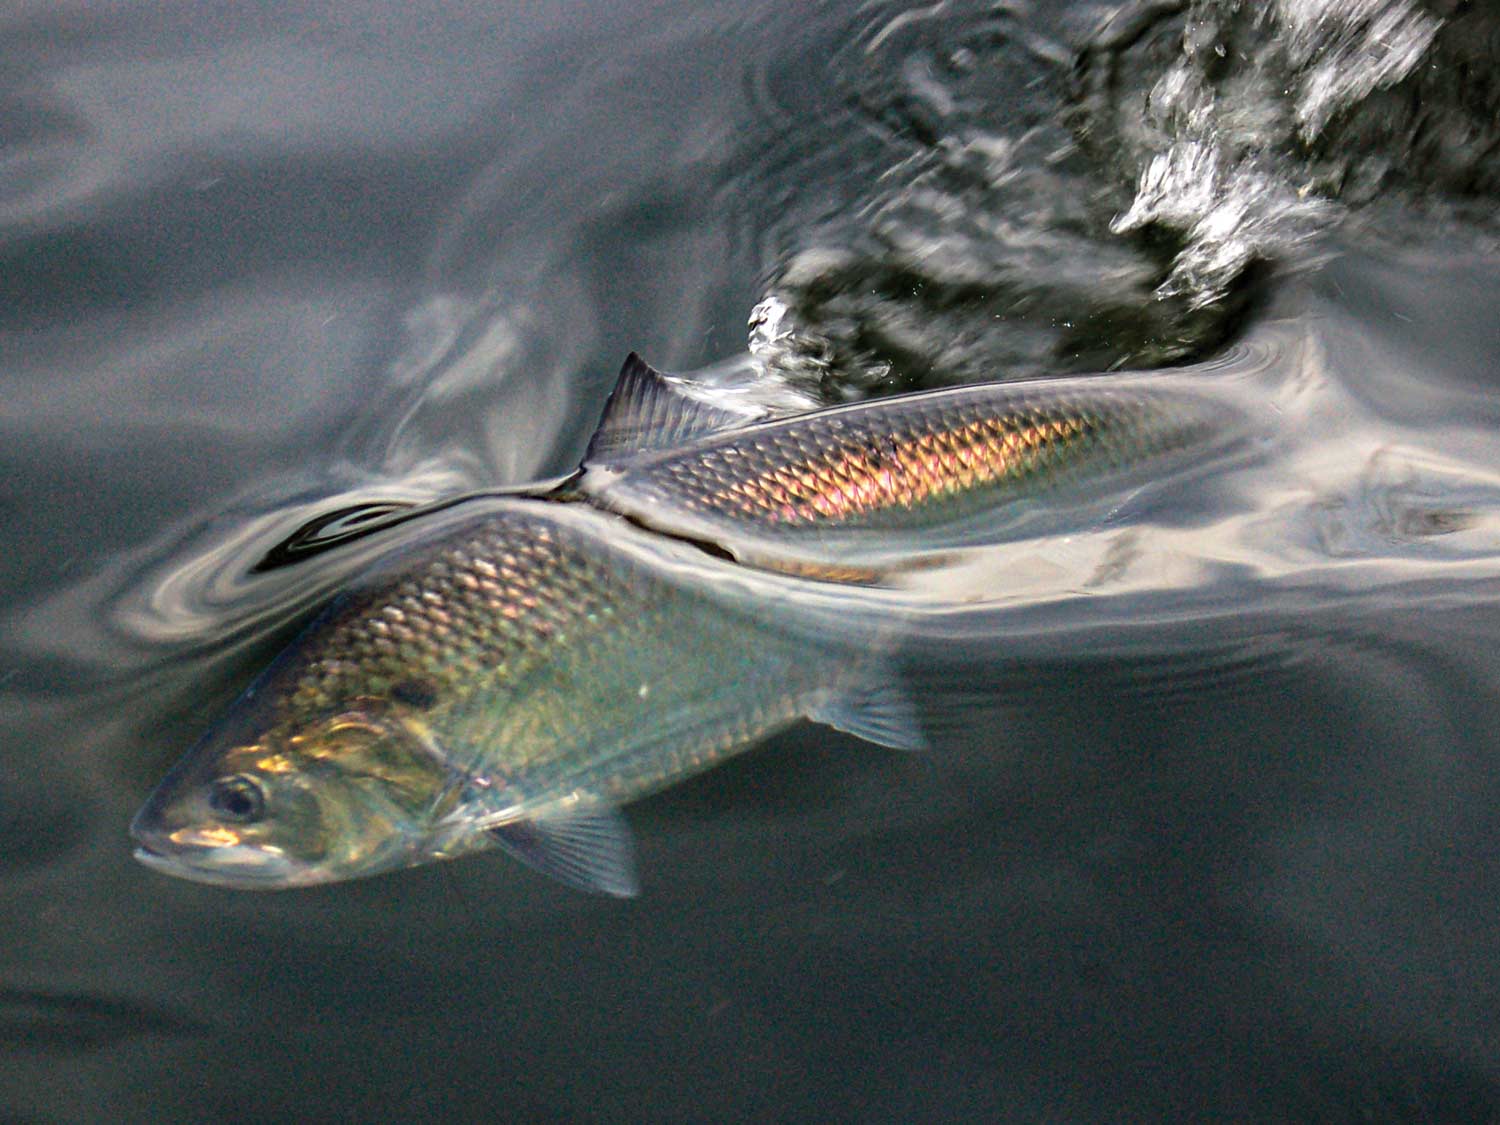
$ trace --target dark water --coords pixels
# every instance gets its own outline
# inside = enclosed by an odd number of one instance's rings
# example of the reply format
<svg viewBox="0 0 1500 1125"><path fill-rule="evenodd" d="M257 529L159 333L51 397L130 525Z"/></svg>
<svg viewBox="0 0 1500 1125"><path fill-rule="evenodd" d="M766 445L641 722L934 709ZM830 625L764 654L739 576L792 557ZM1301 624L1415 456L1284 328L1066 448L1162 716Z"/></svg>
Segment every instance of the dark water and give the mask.
<svg viewBox="0 0 1500 1125"><path fill-rule="evenodd" d="M1199 1115L1340 1120L1485 1120L1500 1110L1500 679L1500 437L1495 200L1496 12L1486 5L1374 5L1386 24L1286 2L1262 22L1228 4L1140 5L1099 28L1108 9L1073 5L375 4L297 6L21 4L0 19L0 475L6 549L0 556L0 1119L26 1121L361 1119L1108 1119ZM486 857L310 891L251 896L165 879L132 861L125 825L155 781L378 538L258 571L254 565L311 521L368 503L415 502L569 471L621 359L632 347L660 366L743 382L782 405L969 380L1173 363L1243 380L1279 423L1254 459L1095 525L977 552L922 580L906 664L938 747L927 757L893 754L808 725L631 810L646 889L630 903L587 897Z"/></svg>

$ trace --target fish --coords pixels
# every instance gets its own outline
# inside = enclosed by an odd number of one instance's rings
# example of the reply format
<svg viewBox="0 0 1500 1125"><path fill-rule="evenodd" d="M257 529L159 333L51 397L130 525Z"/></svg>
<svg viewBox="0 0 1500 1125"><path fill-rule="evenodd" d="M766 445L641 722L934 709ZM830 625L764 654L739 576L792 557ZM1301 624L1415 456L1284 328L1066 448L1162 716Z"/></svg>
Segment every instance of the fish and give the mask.
<svg viewBox="0 0 1500 1125"><path fill-rule="evenodd" d="M403 525L406 534L315 618L154 790L131 824L138 859L160 872L230 888L271 889L334 882L497 847L540 871L574 887L620 896L637 893L634 847L620 808L704 770L804 717L889 747L920 749L926 740L891 660L891 615L860 612L818 583L752 572L688 544L656 536L586 504L523 498L480 498Z"/></svg>
<svg viewBox="0 0 1500 1125"><path fill-rule="evenodd" d="M696 397L688 383L663 374L632 353L626 361L588 448L576 487L589 501L665 534L717 545L742 563L837 581L870 581L944 551L1064 528L1110 513L1139 491L1222 462L1256 430L1242 394L1210 377L1163 374L1087 376L964 386L888 397L765 420L751 420Z"/></svg>

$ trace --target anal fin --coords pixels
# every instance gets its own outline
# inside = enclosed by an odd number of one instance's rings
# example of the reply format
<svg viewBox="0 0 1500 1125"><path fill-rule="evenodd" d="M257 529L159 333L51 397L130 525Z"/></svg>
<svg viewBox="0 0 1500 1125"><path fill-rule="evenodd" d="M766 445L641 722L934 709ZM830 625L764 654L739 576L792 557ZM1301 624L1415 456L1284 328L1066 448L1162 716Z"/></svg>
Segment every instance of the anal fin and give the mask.
<svg viewBox="0 0 1500 1125"><path fill-rule="evenodd" d="M507 853L541 873L581 890L630 898L639 892L632 836L623 816L614 808L592 808L584 811L513 822L489 829L489 833Z"/></svg>

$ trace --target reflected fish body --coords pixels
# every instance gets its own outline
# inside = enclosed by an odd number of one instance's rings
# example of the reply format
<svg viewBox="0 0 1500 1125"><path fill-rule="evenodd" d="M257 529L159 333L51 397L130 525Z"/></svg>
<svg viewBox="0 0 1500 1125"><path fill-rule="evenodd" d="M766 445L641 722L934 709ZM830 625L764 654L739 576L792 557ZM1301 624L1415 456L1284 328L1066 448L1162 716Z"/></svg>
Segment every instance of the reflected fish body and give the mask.
<svg viewBox="0 0 1500 1125"><path fill-rule="evenodd" d="M763 736L807 716L891 745L916 746L921 739L879 653L883 624L857 625L851 612L819 606L814 583L753 575L687 545L661 540L586 505L512 500L467 502L429 521L422 541L397 549L307 628L152 795L133 823L139 859L168 873L230 886L277 887L335 881L497 845L567 883L621 895L636 889L631 849L618 806L706 769Z"/></svg>
<svg viewBox="0 0 1500 1125"><path fill-rule="evenodd" d="M1207 464L1246 434L1245 416L1230 395L1168 375L1079 377L958 387L875 400L749 424L697 400L633 355L628 359L585 463L580 488L592 501L666 532L717 544L746 562L778 569L818 571L883 564L925 552L992 541L1082 504L1111 501L1187 467Z"/></svg>

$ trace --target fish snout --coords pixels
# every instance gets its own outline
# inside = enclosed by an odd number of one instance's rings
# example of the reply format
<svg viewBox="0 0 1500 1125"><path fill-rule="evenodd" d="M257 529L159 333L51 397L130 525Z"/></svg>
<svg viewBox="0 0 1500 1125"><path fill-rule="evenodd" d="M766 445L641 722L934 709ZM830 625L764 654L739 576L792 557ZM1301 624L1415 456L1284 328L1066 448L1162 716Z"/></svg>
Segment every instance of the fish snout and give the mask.
<svg viewBox="0 0 1500 1125"><path fill-rule="evenodd" d="M155 794L137 812L129 825L129 834L137 845L136 856L146 862L167 857L172 849L171 839L172 829L164 818L159 796Z"/></svg>
<svg viewBox="0 0 1500 1125"><path fill-rule="evenodd" d="M199 882L244 887L284 886L294 881L293 865L279 850L247 842L236 828L218 824L198 825L173 822L151 801L139 811L129 827L136 846L134 857L145 865L163 873Z"/></svg>

